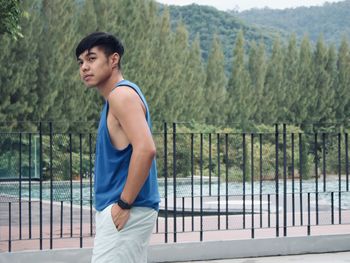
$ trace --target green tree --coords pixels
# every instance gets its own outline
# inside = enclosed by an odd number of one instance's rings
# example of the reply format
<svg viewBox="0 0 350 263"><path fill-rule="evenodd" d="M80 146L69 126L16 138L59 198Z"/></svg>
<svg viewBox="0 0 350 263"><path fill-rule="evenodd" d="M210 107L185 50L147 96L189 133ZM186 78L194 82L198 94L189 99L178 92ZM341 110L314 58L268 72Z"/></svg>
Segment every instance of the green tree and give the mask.
<svg viewBox="0 0 350 263"><path fill-rule="evenodd" d="M78 82L77 67L74 58L74 51L76 40L75 34L76 30L75 3L69 0L55 1L44 0L42 3L42 10L41 19L43 31L40 38L38 39L40 52L39 60L38 81L38 94L39 100L36 112L37 119L48 121L48 120L57 122L56 126L59 130L64 131L68 129L69 123L78 119L80 114L85 114L82 110L78 110L78 102L81 95L76 89L76 85Z"/></svg>
<svg viewBox="0 0 350 263"><path fill-rule="evenodd" d="M226 106L225 101L227 94L226 88L227 80L224 69L224 57L220 42L220 41L217 35L214 35L208 60L206 72L206 79L204 87L205 109L205 118L207 123L214 124L220 122L226 122L226 117L224 111Z"/></svg>
<svg viewBox="0 0 350 263"><path fill-rule="evenodd" d="M184 117L185 120L192 120L203 121L205 116L205 108L204 95L205 73L203 68L203 64L201 54L199 35L198 35L193 42L189 51L189 53L186 59L186 62L183 66L183 77L186 81L185 87L183 91L183 107L179 108L181 109L180 115Z"/></svg>
<svg viewBox="0 0 350 263"><path fill-rule="evenodd" d="M89 34L93 32L98 30L97 15L96 13L94 0L86 0L80 4L79 8L76 10L78 13L78 26L75 30L79 32L79 38L78 36L77 41Z"/></svg>
<svg viewBox="0 0 350 263"><path fill-rule="evenodd" d="M336 117L336 112L335 93L338 86L339 85L338 80L337 59L337 54L335 46L331 44L328 49L328 53L327 57L328 57L326 66L326 70L329 75L329 86L327 92L326 100L327 110L324 114L323 119L332 122L337 121L335 117Z"/></svg>
<svg viewBox="0 0 350 263"><path fill-rule="evenodd" d="M252 115L252 106L251 104L253 95L250 88L249 77L245 62L244 41L243 31L240 31L237 36L235 45L233 53L233 60L232 73L228 83L228 87L227 106L228 110L227 115L227 119L229 123L239 123L243 128L246 127L247 123L250 119Z"/></svg>
<svg viewBox="0 0 350 263"><path fill-rule="evenodd" d="M249 72L252 92L254 95L252 99L251 106L257 107L263 100L264 83L266 72L266 66L265 47L263 41L261 41L258 46L255 41L251 45L249 55ZM261 109L254 108L254 114L252 118L255 122L261 123L263 122Z"/></svg>
<svg viewBox="0 0 350 263"><path fill-rule="evenodd" d="M22 32L21 34L20 19L22 12L20 6L20 1L18 0L0 0L0 35L7 33L11 35L16 39L18 38L16 37L23 37Z"/></svg>
<svg viewBox="0 0 350 263"><path fill-rule="evenodd" d="M8 35L4 35L0 37L1 49L0 59L2 67L0 67L0 91L1 95L0 104L0 120L10 122L7 126L9 128L34 129L35 123L27 121L34 119L32 115L38 100L37 89L37 82L36 73L38 69L38 46L37 39L40 34L40 30L38 30L38 1L31 1L24 3L21 7L25 12L29 11L28 16L22 16L19 22L24 31L24 38L20 38L16 41Z"/></svg>
<svg viewBox="0 0 350 263"><path fill-rule="evenodd" d="M299 100L296 106L295 111L297 117L295 121L298 123L303 123L308 121L312 121L311 116L312 108L316 103L317 97L317 93L315 90L314 81L315 81L312 68L313 64L312 57L312 49L309 38L306 35L302 40L300 47L299 54L298 79L299 85L298 84L299 89L298 92L299 96Z"/></svg>
<svg viewBox="0 0 350 263"><path fill-rule="evenodd" d="M314 52L313 59L313 66L315 81L315 90L317 93L317 99L315 105L310 105L312 110L312 111L308 113L312 115L313 122L329 122L333 119L331 115L333 110L332 111L332 107L334 102L334 91L331 86L331 78L326 66L329 66L328 55L328 51L325 45L322 37L320 37L317 43L316 48Z"/></svg>
<svg viewBox="0 0 350 263"><path fill-rule="evenodd" d="M99 113L104 102L104 100L98 92L94 89L86 88L80 80L78 80L78 72L79 68L77 63L73 69L75 73L76 78L74 78L75 87L74 88L80 95L79 103L82 110L77 120L81 121L88 122L87 129L88 129L97 121L99 117ZM89 34L98 30L97 14L95 8L95 4L96 4L94 0L85 0L77 10L78 14L77 24L76 31L79 33L75 40L74 48L81 39ZM74 130L76 125L71 126L71 130ZM71 109L75 109L73 103ZM71 58L75 60L75 55Z"/></svg>
<svg viewBox="0 0 350 263"><path fill-rule="evenodd" d="M279 121L278 116L279 106L281 105L280 98L280 94L279 94L282 89L283 77L283 56L280 41L281 40L277 37L274 42L271 56L268 62L267 70L264 87L263 100L261 104L261 109L262 107L264 113L262 118L266 124L271 124Z"/></svg>
<svg viewBox="0 0 350 263"><path fill-rule="evenodd" d="M177 103L172 101L171 96L172 92L176 92L173 88L173 83L177 81L174 77L172 70L176 59L174 55L174 45L173 34L170 28L170 18L169 9L164 9L162 15L162 16L157 27L155 40L155 44L152 49L152 55L156 65L155 69L153 73L156 77L153 88L156 89L152 98L153 104L151 110L154 121L164 121L171 122L175 120L170 111L168 111L168 103Z"/></svg>
<svg viewBox="0 0 350 263"><path fill-rule="evenodd" d="M348 97L350 90L350 51L348 41L344 37L338 51L337 68L338 74L338 78L335 95L336 119L342 122L346 121L350 115L350 101Z"/></svg>
<svg viewBox="0 0 350 263"><path fill-rule="evenodd" d="M190 88L189 84L185 78L185 72L191 70L185 67L187 59L189 55L188 38L188 33L183 23L180 21L176 29L174 38L172 44L172 55L171 59L172 63L167 66L171 68L172 74L172 79L174 80L171 86L171 92L166 93L165 99L167 103L167 113L172 120L177 120L186 121L185 116L180 115L179 107L184 107L183 102L186 102L187 98L185 98L186 90Z"/></svg>
<svg viewBox="0 0 350 263"><path fill-rule="evenodd" d="M281 89L281 92L279 92L279 113L280 115L279 120L284 120L288 122L294 123L298 119L297 112L297 106L299 102L299 95L298 64L298 52L297 48L296 35L293 33L289 40L287 51L284 57L283 76L283 81Z"/></svg>
<svg viewBox="0 0 350 263"><path fill-rule="evenodd" d="M148 102L151 106L150 108L153 121L160 121L159 115L164 113L158 107L161 102L164 98L166 91L164 83L160 81L161 77L160 71L163 69L160 65L165 65L165 60L163 63L163 58L165 57L164 50L168 48L163 49L160 45L159 40L159 30L162 21L158 15L157 4L153 1L138 1L137 9L140 14L136 15L135 22L130 22L132 27L126 45L127 55L124 60L126 62L124 71L126 77L136 82L139 84ZM169 23L166 27L169 27L163 34L171 34ZM166 42L169 47L170 44L170 36Z"/></svg>
<svg viewBox="0 0 350 263"><path fill-rule="evenodd" d="M11 86L11 77L13 68L7 66L9 61L14 61L14 54L12 44L12 40L8 36L4 35L0 37L0 94L1 92L0 101L0 121L2 122L9 121L13 121L13 118L9 118L8 114L8 110L11 105L11 97L15 91ZM5 127L9 125L4 125ZM12 110L15 111L15 109Z"/></svg>

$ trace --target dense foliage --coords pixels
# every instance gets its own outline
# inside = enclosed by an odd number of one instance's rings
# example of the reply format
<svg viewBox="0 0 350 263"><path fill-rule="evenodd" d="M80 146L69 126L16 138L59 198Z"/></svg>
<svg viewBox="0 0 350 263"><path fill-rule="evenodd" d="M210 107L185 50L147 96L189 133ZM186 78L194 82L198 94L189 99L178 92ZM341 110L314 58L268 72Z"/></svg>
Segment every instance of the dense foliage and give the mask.
<svg viewBox="0 0 350 263"><path fill-rule="evenodd" d="M251 38L255 33L239 22L236 23L237 31L231 50L230 72L225 71L225 55L219 30L213 32L207 59L203 60L200 31L192 41L183 19L172 31L169 9L164 9L160 14L156 2L145 0L134 0L132 6L128 0L90 0L73 2L69 0L54 1L44 0L23 1L22 7L29 15L21 18L24 37L15 41L8 35L0 36L0 122L7 122L6 129L29 125L20 121L54 121L56 130L60 131L89 129L96 124L103 101L95 90L85 88L79 79L78 68L74 52L77 42L88 33L97 30L109 31L120 37L125 44L126 52L122 65L125 77L137 83L143 90L149 103L155 125L168 121L187 122L191 121L250 129L256 124L272 124L276 122L285 122L294 124L347 122L350 111L350 100L348 96L350 85L350 53L348 40L343 38L339 48L326 44L321 36L314 47L308 38L304 37L298 46L296 35L291 35L286 44L276 35L271 46L265 38Z"/></svg>
<svg viewBox="0 0 350 263"><path fill-rule="evenodd" d="M169 6L172 28L176 28L178 21L182 21L186 26L189 32L190 40L194 39L198 33L199 34L203 58L207 61L214 36L220 39L225 58L225 68L229 71L232 65L232 50L236 37L240 30L244 31L244 35L247 40L246 51L248 50L252 41L263 41L266 47L269 48L272 44L273 40L279 32L277 30L263 29L257 26L250 25L243 20L227 12L217 10L213 7L194 4L183 6ZM160 5L160 10L162 10L164 6Z"/></svg>
<svg viewBox="0 0 350 263"><path fill-rule="evenodd" d="M54 121L54 132L85 131L95 127L103 101L95 90L85 88L79 79L77 62L74 53L75 47L82 37L95 30L108 31L121 38L127 50L122 62L124 77L139 84L149 103L155 127L161 127L162 122L190 122L190 128L179 128L178 132L201 131L217 132L218 126L227 127L223 131L230 134L254 129L269 133L273 132L272 124L276 122L292 123L296 132L309 131L314 127L309 123L323 123L328 130L335 123L347 123L350 110L350 53L349 41L344 37L339 46L328 45L320 35L315 46L305 36L299 46L296 35L291 35L286 42L276 35L259 32L234 19L230 23L222 22L217 24L225 27L214 30L211 23L203 24L199 21L195 36L187 30L185 16L174 25L168 8L160 10L154 1L142 0L111 0L59 1L43 0L23 1L21 8L29 15L21 17L20 23L24 37L16 40L9 34L0 35L0 116L1 130L22 129L37 129L35 121ZM189 154L188 135L178 136L181 176L188 176ZM268 180L273 177L273 157L274 145L272 141L264 141L267 159L263 168ZM302 148L304 160L296 160L306 173L317 145L312 145L312 137ZM239 153L231 163L227 163L228 173L232 181L242 175L241 158ZM243 144L239 135L229 137L229 144L237 147ZM255 159L258 155L258 142L256 138L252 144ZM233 36L227 44L222 37L225 32ZM2 147L5 155L4 160L10 160L12 155ZM198 137L194 151L198 157ZM335 171L336 159L329 166ZM335 149L334 144L329 146L328 152ZM59 151L65 148L58 141ZM224 155L223 148L218 151L219 155ZM191 6L195 10L203 10L197 6ZM63 162L57 162L64 167L69 167ZM226 162L223 156L218 162ZM215 168L203 167L208 171ZM202 45L208 48L206 54ZM210 151L205 149L205 156Z"/></svg>
<svg viewBox="0 0 350 263"><path fill-rule="evenodd" d="M302 7L279 10L266 8L264 9L253 9L241 12L232 12L233 15L249 23L281 30L292 33L293 32L302 37L305 33L309 36L312 42L315 44L320 34L323 34L325 41L331 43L340 44L343 36L350 34L350 22L349 18L350 14L350 1L348 0L332 3L327 2L322 6Z"/></svg>
<svg viewBox="0 0 350 263"><path fill-rule="evenodd" d="M20 4L19 0L0 0L0 34L8 33L10 34L15 38L17 38L17 36L22 36L20 32L19 21L21 13L20 8Z"/></svg>

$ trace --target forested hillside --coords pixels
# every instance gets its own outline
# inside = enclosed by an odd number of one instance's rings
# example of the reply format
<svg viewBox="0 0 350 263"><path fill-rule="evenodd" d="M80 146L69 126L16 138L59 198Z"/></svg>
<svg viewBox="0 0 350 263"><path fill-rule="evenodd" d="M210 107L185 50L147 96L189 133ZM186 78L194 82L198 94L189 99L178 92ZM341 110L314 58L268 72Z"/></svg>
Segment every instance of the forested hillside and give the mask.
<svg viewBox="0 0 350 263"><path fill-rule="evenodd" d="M297 124L308 122L347 122L350 112L350 50L348 41L344 38L339 47L327 44L321 37L314 46L306 36L298 46L295 34L283 41L277 35L270 45L253 30L236 20L237 30L231 48L230 71L225 70L225 55L219 34L230 28L213 30L206 60L202 59L200 34L190 41L190 34L183 22L177 23L172 31L171 16L168 9L160 11L156 2L147 0L134 0L131 6L129 0L100 0L70 1L33 0L21 2L29 15L22 18L21 25L24 37L16 41L6 34L0 36L0 122L10 123L4 128L9 129L23 126L22 121L54 121L60 125L56 128L60 131L89 129L92 124L98 121L103 102L96 90L85 88L79 79L77 62L74 53L76 45L84 35L96 30L108 31L122 38L126 50L122 62L124 77L139 84L149 103L154 123L181 121L186 122L191 121L247 129L258 124L272 124L276 122L285 122Z"/></svg>
<svg viewBox="0 0 350 263"><path fill-rule="evenodd" d="M263 41L266 47L271 47L274 39L279 33L277 30L263 29L256 26L253 26L245 22L241 19L226 12L217 10L214 7L191 4L192 5L178 6L173 5L169 6L172 28L175 28L179 21L183 22L189 32L189 37L191 41L198 35L200 40L203 57L206 61L209 55L211 44L215 35L218 37L222 45L224 54L226 61L226 67L229 71L232 59L234 42L239 31L243 30L247 42L246 49L248 49L251 42L254 41ZM163 11L163 5L160 5L160 11Z"/></svg>
<svg viewBox="0 0 350 263"><path fill-rule="evenodd" d="M308 34L312 42L316 43L318 37L322 34L327 43L334 43L339 45L343 36L350 37L350 0L333 3L326 2L323 6L302 7L279 10L264 8L266 9L254 9L242 12L234 12L230 13L235 17L238 17L245 21L245 22L261 26L268 26L275 29L280 29L290 33L294 32L301 37L305 34Z"/></svg>

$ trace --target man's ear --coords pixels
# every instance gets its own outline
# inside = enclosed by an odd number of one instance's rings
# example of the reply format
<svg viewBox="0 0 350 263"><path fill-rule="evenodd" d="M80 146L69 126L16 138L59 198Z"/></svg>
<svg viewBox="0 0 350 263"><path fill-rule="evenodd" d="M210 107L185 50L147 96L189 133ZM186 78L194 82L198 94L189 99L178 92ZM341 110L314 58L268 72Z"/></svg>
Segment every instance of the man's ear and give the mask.
<svg viewBox="0 0 350 263"><path fill-rule="evenodd" d="M120 57L118 53L113 53L110 58L111 60L113 69L116 68L118 68L119 60L120 62Z"/></svg>

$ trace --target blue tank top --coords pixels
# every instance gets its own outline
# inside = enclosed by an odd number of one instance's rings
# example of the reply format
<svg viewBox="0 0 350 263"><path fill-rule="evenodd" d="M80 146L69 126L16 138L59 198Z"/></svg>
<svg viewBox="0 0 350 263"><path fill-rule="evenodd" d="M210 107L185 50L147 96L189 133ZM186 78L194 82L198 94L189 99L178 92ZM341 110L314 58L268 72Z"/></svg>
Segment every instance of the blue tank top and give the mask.
<svg viewBox="0 0 350 263"><path fill-rule="evenodd" d="M109 106L107 99L101 113L98 131L96 146L95 171L94 179L95 205L96 210L101 211L109 205L118 201L123 190L127 178L129 165L132 153L132 145L130 144L125 148L121 150L116 149L111 142L107 125L107 117ZM153 208L158 211L160 199L158 190L156 162L154 158L150 170L149 175L134 202L132 206L140 206ZM151 130L152 127L148 105L141 91L137 85L126 80L122 80L116 84L116 89L120 86L127 86L133 89L138 94L145 106L146 110L146 119Z"/></svg>

